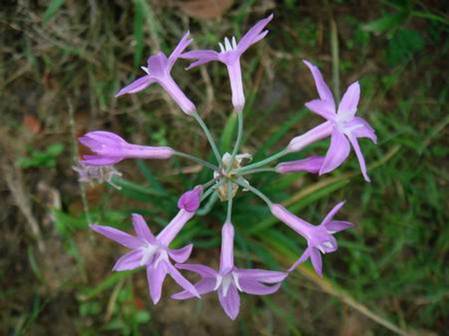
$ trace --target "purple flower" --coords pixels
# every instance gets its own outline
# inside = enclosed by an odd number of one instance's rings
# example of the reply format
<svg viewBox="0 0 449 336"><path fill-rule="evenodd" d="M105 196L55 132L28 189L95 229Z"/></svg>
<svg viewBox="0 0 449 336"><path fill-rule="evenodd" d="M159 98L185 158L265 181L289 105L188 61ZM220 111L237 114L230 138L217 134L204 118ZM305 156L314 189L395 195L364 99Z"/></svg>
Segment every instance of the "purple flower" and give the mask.
<svg viewBox="0 0 449 336"><path fill-rule="evenodd" d="M148 227L143 217L137 214L133 214L132 219L136 237L112 227L96 225L90 225L91 229L112 240L132 250L118 259L113 268L114 271L119 271L132 270L144 266L146 267L147 276L149 287L149 292L154 304L158 303L161 297L163 281L168 273L174 280L178 284L193 296L200 297L195 287L171 264L170 259L178 263L182 263L186 261L190 255L192 250L192 243L180 249L169 249L168 246L185 224L189 220L193 217L194 213L182 209L178 213L166 227L155 237Z"/></svg>
<svg viewBox="0 0 449 336"><path fill-rule="evenodd" d="M186 264L176 265L178 268L188 270L199 274L202 278L195 286L199 294L205 294L216 290L221 305L228 316L233 320L238 316L240 305L240 300L239 291L249 294L256 295L267 295L276 292L279 288L281 283L286 277L288 273L256 269L239 269L234 266L233 250L234 232L234 226L230 223L224 223L222 230L222 240L219 273L209 267L198 264ZM194 297L189 291L185 290L173 295L172 298L182 300ZM266 284L274 284L269 286Z"/></svg>
<svg viewBox="0 0 449 336"><path fill-rule="evenodd" d="M232 104L237 112L242 112L245 103L245 99L242 80L242 76L240 62L240 57L249 47L262 39L267 35L268 31L264 29L268 23L272 20L273 14L259 21L237 42L234 36L231 41L226 37L223 44L219 43L220 49L220 53L213 50L199 50L186 52L181 55L182 58L191 59L197 59L187 68L189 69L213 61L219 61L225 64L227 68L231 86L232 96Z"/></svg>
<svg viewBox="0 0 449 336"><path fill-rule="evenodd" d="M186 210L186 211L195 213L197 209L198 209L200 205L203 188L200 184L199 186L197 186L193 189L184 193L179 199L178 202L178 208Z"/></svg>
<svg viewBox="0 0 449 336"><path fill-rule="evenodd" d="M306 239L308 246L302 255L293 265L289 270L290 272L294 269L301 263L310 258L316 273L322 276L322 260L320 252L324 254L335 252L338 248L336 239L333 234L340 231L345 230L353 226L353 224L347 221L343 221L333 220L334 215L339 211L344 204L344 201L336 205L326 216L320 225L316 226L309 223L296 216L279 204L272 205L270 210L274 216L286 224Z"/></svg>
<svg viewBox="0 0 449 336"><path fill-rule="evenodd" d="M309 131L303 135L296 137L289 143L288 148L291 152L299 150L311 143L331 135L331 143L319 172L320 175L333 171L343 163L350 153L350 145L352 145L359 162L362 173L366 181L371 182L367 174L365 161L358 142L357 138L368 138L377 144L377 138L374 130L364 119L355 116L360 96L360 86L358 82L355 82L349 86L337 108L331 91L324 81L322 74L316 66L307 61L304 61L312 73L320 99L313 100L305 104L308 109L326 119L327 121Z"/></svg>
<svg viewBox="0 0 449 336"><path fill-rule="evenodd" d="M86 165L82 162L78 162L78 165L72 167L78 174L79 178L78 181L84 183L88 183L92 184L99 183L105 183L105 182L118 189L121 189L121 187L114 184L114 177L117 176L119 177L122 176L122 173L115 169L114 166L107 165L103 166L92 166Z"/></svg>
<svg viewBox="0 0 449 336"><path fill-rule="evenodd" d="M130 158L155 159L169 159L175 151L171 148L162 146L156 147L136 145L127 143L124 139L114 133L103 131L94 131L85 134L85 135L79 138L79 142L90 149L96 155L84 155L82 161L85 165L102 166L106 166L115 164L125 159Z"/></svg>
<svg viewBox="0 0 449 336"><path fill-rule="evenodd" d="M283 174L291 172L305 172L314 173L314 174L318 173L324 161L324 157L318 156L312 156L305 159L298 160L279 163L275 168L277 172Z"/></svg>
<svg viewBox="0 0 449 336"><path fill-rule="evenodd" d="M185 113L189 115L196 111L196 107L186 96L173 79L170 73L173 66L182 53L192 41L192 40L188 38L190 32L186 32L176 47L172 52L168 58L164 53L160 52L155 55L149 57L147 61L147 67L140 67L146 72L145 76L139 78L127 86L121 89L116 95L116 97L126 94L132 94L143 90L154 83L158 82L175 101L183 111Z"/></svg>

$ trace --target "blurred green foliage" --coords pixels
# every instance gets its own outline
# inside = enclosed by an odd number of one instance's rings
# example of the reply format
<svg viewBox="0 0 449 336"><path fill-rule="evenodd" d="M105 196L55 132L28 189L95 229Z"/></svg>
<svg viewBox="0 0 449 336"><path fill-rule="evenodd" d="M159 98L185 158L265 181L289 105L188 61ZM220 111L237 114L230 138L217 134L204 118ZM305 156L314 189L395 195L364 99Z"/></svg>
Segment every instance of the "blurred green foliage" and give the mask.
<svg viewBox="0 0 449 336"><path fill-rule="evenodd" d="M347 200L342 216L358 224L354 230L338 236L339 252L324 257L326 279L335 290L372 309L378 316L407 330L421 330L445 333L449 313L448 296L449 214L447 210L449 195L447 108L449 91L443 69L449 58L449 19L443 9L413 1L388 1L368 6L353 2L325 2L322 8L289 0L273 8L275 15L265 46L257 46L243 62L247 99L245 110L245 148L258 160L284 145L289 137L305 130L317 120L302 105L316 94L299 59L316 60L331 83L330 30L328 26L331 14L338 26L341 91L356 78L361 78L362 98L359 113L371 123L378 133L379 143L377 147L366 141L361 144L370 167L371 184L365 184L358 174L358 164L354 156L332 175L319 178L298 174L280 176L269 173L251 176L250 182L258 186L276 202L285 202L292 211L313 223L319 223L323 216L338 200ZM74 99L80 91L80 109L86 105L106 120L102 123L127 137L138 132L147 143L182 145L202 157L208 157L203 142L187 119L179 122L168 111L166 104L155 99L153 90L117 103L112 98L119 84L129 80L143 61L150 50L148 44L166 51L189 25L199 46L212 46L236 28L240 31L263 14L248 3L236 3L220 23L186 18L172 9L156 6L148 1L136 0L128 4L100 6L101 19L87 21L84 6L53 0L42 13L42 20L52 41L52 49L39 55L32 50L33 39L25 39L23 52L30 74L38 82L44 74L52 73L64 86L77 88L63 94ZM64 251L75 258L80 273L86 273L86 262L79 236L88 236L88 223L96 222L130 230L129 214L139 212L148 217L150 225L162 228L176 211L177 196L183 191L210 178L207 172L192 175L171 173L137 160L123 179L113 181L122 189L108 189L84 211L71 211L68 204L79 195L63 198L67 205L52 212L56 231L64 244ZM309 278L294 273L283 287L282 303L274 296L261 299L245 297L243 317L236 322L240 334L299 334L336 333L349 317L341 296L332 300L317 291ZM66 285L76 297L78 326L84 335L112 332L125 335L160 334L157 308L151 308L143 291L135 292L137 278L145 276L131 272L107 274L95 284L86 280ZM304 241L271 217L265 206L246 193L241 193L235 205L237 263L250 267L283 268L305 248ZM212 263L219 244L219 231L225 215L223 204L216 201L205 215L189 222L176 241L176 246L192 241L196 248L194 258L206 258ZM215 95L215 109L206 119L219 138L222 150L229 150L233 145L236 122L235 116L227 111L229 105L226 74L217 64L206 66ZM58 143L42 151L31 147L27 157L17 161L20 168L51 167L68 158L61 156L64 146ZM16 334L32 329L55 297L44 298L36 294L18 322L8 328ZM182 84L197 101L205 100L205 90L198 70L179 76ZM323 142L286 159L300 158L310 153L324 153L329 143ZM67 42L57 23L66 24L82 37ZM27 255L35 276L41 284L45 279L31 250ZM383 335L391 332L375 323L364 325L366 333ZM184 168L184 162L173 160L173 170ZM121 110L119 116L106 114L109 109ZM135 304L138 297L145 302L144 307ZM111 262L110 258L96 262L101 264ZM14 296L5 292L2 299Z"/></svg>

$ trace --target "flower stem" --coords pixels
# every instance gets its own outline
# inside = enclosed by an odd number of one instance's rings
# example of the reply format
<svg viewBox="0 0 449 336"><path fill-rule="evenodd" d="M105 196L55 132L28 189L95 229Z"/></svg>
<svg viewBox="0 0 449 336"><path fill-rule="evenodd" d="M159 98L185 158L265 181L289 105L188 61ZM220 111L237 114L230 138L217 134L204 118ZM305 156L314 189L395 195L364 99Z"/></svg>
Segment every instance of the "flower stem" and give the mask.
<svg viewBox="0 0 449 336"><path fill-rule="evenodd" d="M201 197L201 202L205 200L210 194L216 190L216 186L213 186L211 187L204 192L203 193Z"/></svg>
<svg viewBox="0 0 449 336"><path fill-rule="evenodd" d="M232 196L233 190L233 184L231 180L228 180L227 183L227 199L228 203L226 221L224 222L229 223L231 223L232 212L233 194Z"/></svg>
<svg viewBox="0 0 449 336"><path fill-rule="evenodd" d="M197 157L183 152L175 151L174 155L188 159L196 162L214 171L218 169L218 167Z"/></svg>
<svg viewBox="0 0 449 336"><path fill-rule="evenodd" d="M239 174L240 175L248 175L256 173L267 172L277 172L275 168L254 168L256 169L252 169Z"/></svg>
<svg viewBox="0 0 449 336"><path fill-rule="evenodd" d="M203 216L209 213L213 206L216 202L218 198L218 193L213 191L215 191L215 188L210 188L212 189L207 190L212 192L212 194L207 202L204 206L197 210L196 214L200 216ZM208 194L206 197L210 194L208 192Z"/></svg>
<svg viewBox="0 0 449 336"><path fill-rule="evenodd" d="M198 123L203 130L210 144L215 156L217 160L217 163L220 164L221 160L221 156L217 146L213 137L207 126L203 120L197 112L193 112L192 115Z"/></svg>
<svg viewBox="0 0 449 336"><path fill-rule="evenodd" d="M243 113L241 110L240 112L236 112L238 117L238 127L237 136L232 153L231 159L231 163L228 168L227 170L228 174L232 168L232 164L238 151L240 148L242 139L243 131Z"/></svg>
<svg viewBox="0 0 449 336"><path fill-rule="evenodd" d="M258 168L268 164L269 163L276 160L289 153L288 149L284 147L284 149L277 153L263 160L246 166L239 169L235 170L235 173L241 173L249 171L255 169L253 168Z"/></svg>
<svg viewBox="0 0 449 336"><path fill-rule="evenodd" d="M245 189L249 190L260 198L270 207L271 207L272 203L268 197L259 190L257 188L253 187L248 183L240 182L242 181L238 180L235 182Z"/></svg>

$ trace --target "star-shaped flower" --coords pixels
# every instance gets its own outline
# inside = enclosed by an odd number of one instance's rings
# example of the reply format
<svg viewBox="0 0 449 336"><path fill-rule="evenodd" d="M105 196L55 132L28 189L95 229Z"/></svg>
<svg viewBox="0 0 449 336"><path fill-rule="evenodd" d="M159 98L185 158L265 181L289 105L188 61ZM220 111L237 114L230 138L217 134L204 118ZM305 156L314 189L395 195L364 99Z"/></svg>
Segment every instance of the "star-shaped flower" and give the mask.
<svg viewBox="0 0 449 336"><path fill-rule="evenodd" d="M168 58L162 51L149 57L147 61L147 67L141 67L146 74L145 76L139 78L127 86L121 89L116 95L116 97L126 94L132 94L143 90L154 83L159 83L165 90L175 101L183 111L185 113L189 115L196 111L196 107L186 96L173 79L170 73L173 66L176 61L192 41L189 37L189 32L187 32L180 41Z"/></svg>
<svg viewBox="0 0 449 336"><path fill-rule="evenodd" d="M200 264L185 264L177 265L178 268L188 270L199 274L202 278L195 286L200 295L215 291L217 292L220 303L227 315L233 320L237 317L240 307L240 300L239 291L249 294L256 295L267 295L276 292L279 288L283 280L287 277L287 273L281 272L258 269L242 269L235 267L233 254L234 226L230 223L224 223L222 230L222 239L220 265L218 272L211 268ZM173 295L172 298L180 300L188 299L193 297L190 291L185 290Z"/></svg>
<svg viewBox="0 0 449 336"><path fill-rule="evenodd" d="M264 30L266 26L273 18L273 14L259 21L237 42L234 36L230 40L225 37L224 44L219 42L220 52L212 50L198 50L186 52L181 55L182 58L191 59L197 59L187 68L189 69L213 61L218 61L224 63L227 68L231 86L232 96L232 102L235 109L238 113L242 111L245 103L245 99L242 80L242 76L240 62L240 56L252 45L258 42L268 34L268 30Z"/></svg>
<svg viewBox="0 0 449 336"><path fill-rule="evenodd" d="M112 227L97 225L91 225L91 229L116 242L132 250L118 259L113 268L114 271L119 271L132 270L141 267L146 267L150 295L154 304L158 303L161 297L163 281L168 274L185 290L193 296L199 297L198 291L172 264L170 260L171 259L178 263L182 263L186 261L191 253L193 245L191 244L179 249L169 249L169 245L183 227L194 215L199 206L199 202L202 191L202 187L196 187L194 190L186 192L180 199L178 205L181 209L178 213L166 227L155 237L148 227L143 217L138 214L132 214L132 220L136 237Z"/></svg>
<svg viewBox="0 0 449 336"><path fill-rule="evenodd" d="M333 220L334 215L341 209L345 202L340 202L328 213L320 225L315 226L296 216L290 212L280 204L273 204L270 209L273 215L298 233L306 239L308 246L302 255L292 266L289 270L290 272L294 269L301 263L310 258L316 273L322 276L322 260L321 253L325 254L335 252L338 247L337 242L333 234L337 232L345 230L352 227L354 225L347 221L343 221Z"/></svg>
<svg viewBox="0 0 449 336"><path fill-rule="evenodd" d="M337 108L331 91L325 82L321 73L316 66L307 61L304 61L312 73L320 99L313 100L305 104L308 109L326 119L327 121L302 135L291 140L288 146L290 152L298 151L313 142L331 136L331 143L319 172L320 175L330 172L340 166L348 156L352 145L359 162L362 174L368 183L370 180L367 174L365 160L358 142L358 138L368 138L377 144L377 138L374 129L362 118L355 116L360 97L360 86L358 82L355 82L349 86Z"/></svg>

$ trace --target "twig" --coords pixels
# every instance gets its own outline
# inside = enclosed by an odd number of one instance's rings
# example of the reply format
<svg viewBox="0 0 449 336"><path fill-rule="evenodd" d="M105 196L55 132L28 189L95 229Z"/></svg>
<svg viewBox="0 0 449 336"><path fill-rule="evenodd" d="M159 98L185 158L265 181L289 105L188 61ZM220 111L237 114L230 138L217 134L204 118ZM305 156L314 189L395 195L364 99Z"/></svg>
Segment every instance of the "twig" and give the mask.
<svg viewBox="0 0 449 336"><path fill-rule="evenodd" d="M38 248L40 252L45 252L45 246L42 237L41 231L38 223L36 219L33 215L31 207L29 200L26 196L28 194L25 189L23 185L23 181L21 172L18 168L17 170L12 167L8 166L5 163L2 168L4 173L5 179L17 206L25 217L29 225L32 234L37 243ZM17 172L14 174L13 172Z"/></svg>
<svg viewBox="0 0 449 336"><path fill-rule="evenodd" d="M67 100L69 118L69 122L71 134L71 139L70 137L72 149L72 161L75 165L78 160L79 154L76 136L76 130L75 125L73 105L72 105L70 100ZM78 183L80 191L82 201L83 209L87 224L92 224L92 221L90 217L89 207L85 188L83 183L79 181Z"/></svg>

